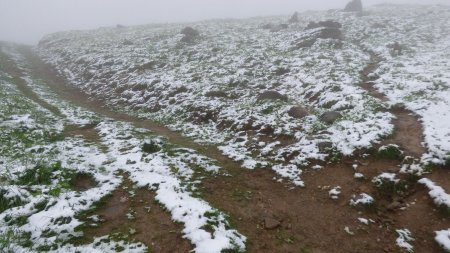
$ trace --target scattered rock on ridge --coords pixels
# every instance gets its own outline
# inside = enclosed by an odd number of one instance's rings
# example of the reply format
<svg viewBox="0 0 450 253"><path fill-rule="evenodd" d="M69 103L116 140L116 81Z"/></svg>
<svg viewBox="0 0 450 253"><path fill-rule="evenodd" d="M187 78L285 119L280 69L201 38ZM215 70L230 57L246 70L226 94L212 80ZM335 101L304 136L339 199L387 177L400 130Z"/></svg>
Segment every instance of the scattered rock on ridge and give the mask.
<svg viewBox="0 0 450 253"><path fill-rule="evenodd" d="M353 0L352 1L348 3L344 9L345 12L359 12L359 13L363 12L362 0Z"/></svg>
<svg viewBox="0 0 450 253"><path fill-rule="evenodd" d="M340 29L343 26L338 22L330 20L326 20L328 21L310 22L305 29L306 30L313 29L321 27L332 28Z"/></svg>
<svg viewBox="0 0 450 253"><path fill-rule="evenodd" d="M182 42L189 43L196 42L194 41L200 37L200 32L195 29L191 27L185 27L181 32L184 36L181 40Z"/></svg>
<svg viewBox="0 0 450 253"><path fill-rule="evenodd" d="M288 112L288 115L291 117L299 119L303 118L309 115L309 113L306 109L301 106L294 106L290 108Z"/></svg>
<svg viewBox="0 0 450 253"><path fill-rule="evenodd" d="M270 230L275 229L280 226L280 222L278 220L268 217L267 216L264 220L264 225L265 229Z"/></svg>
<svg viewBox="0 0 450 253"><path fill-rule="evenodd" d="M265 91L258 96L258 101L265 100L278 100L287 101L287 99L288 99L286 95L283 95L276 91Z"/></svg>
<svg viewBox="0 0 450 253"><path fill-rule="evenodd" d="M295 12L289 20L288 22L291 23L298 23L299 21L299 13L297 12Z"/></svg>
<svg viewBox="0 0 450 253"><path fill-rule="evenodd" d="M387 45L387 48L391 49L391 54L394 56L402 55L402 52L404 48L405 47L400 44L400 43L396 41L397 42L392 43Z"/></svg>
<svg viewBox="0 0 450 253"><path fill-rule="evenodd" d="M307 35L306 35L295 42L294 49L297 49L309 47L313 46L317 40L318 39L330 39L341 40L342 38L342 32L337 28L328 27L324 27Z"/></svg>
<svg viewBox="0 0 450 253"><path fill-rule="evenodd" d="M342 116L339 112L333 111L329 111L324 113L320 116L320 119L324 122L328 124L332 124L333 123Z"/></svg>

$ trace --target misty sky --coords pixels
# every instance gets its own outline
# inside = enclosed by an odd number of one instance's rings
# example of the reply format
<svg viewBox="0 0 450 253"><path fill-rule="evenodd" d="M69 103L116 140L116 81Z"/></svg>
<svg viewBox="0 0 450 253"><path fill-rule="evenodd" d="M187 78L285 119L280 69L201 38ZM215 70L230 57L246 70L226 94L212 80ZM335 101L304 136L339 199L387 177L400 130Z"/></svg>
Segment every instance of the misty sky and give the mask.
<svg viewBox="0 0 450 253"><path fill-rule="evenodd" d="M117 24L132 25L159 22L178 22L191 21L215 18L238 18L267 15L288 14L299 11L318 9L342 8L350 0L0 0L0 40L13 41L31 44L35 44L44 34L63 30L95 28L101 26L113 26ZM405 3L450 4L450 0L363 0L365 5L369 5L386 2Z"/></svg>

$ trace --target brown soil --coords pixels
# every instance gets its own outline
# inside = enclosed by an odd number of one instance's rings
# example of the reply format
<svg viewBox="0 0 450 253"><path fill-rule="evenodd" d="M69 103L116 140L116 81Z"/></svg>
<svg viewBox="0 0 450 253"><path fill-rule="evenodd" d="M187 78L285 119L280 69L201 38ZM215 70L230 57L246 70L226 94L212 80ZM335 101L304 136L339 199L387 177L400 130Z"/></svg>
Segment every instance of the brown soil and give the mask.
<svg viewBox="0 0 450 253"><path fill-rule="evenodd" d="M155 193L143 188L133 189L133 185L126 179L125 184L112 192L112 196L107 199L106 203L90 215L99 215L104 221L100 222L98 226L88 226L83 231L86 238L91 238L118 233L129 236L129 239L141 242L148 246L151 252L181 253L188 252L194 247L188 241L182 238L182 226L173 222L168 212L161 208L159 204L155 202ZM128 219L127 214L130 210L134 210L134 219ZM87 224L92 224L87 218L86 220ZM130 195L131 190L134 194ZM130 232L130 229L136 231Z"/></svg>
<svg viewBox="0 0 450 253"><path fill-rule="evenodd" d="M434 241L432 232L434 228L442 229L450 226L449 220L443 218L440 213L434 211L435 207L426 195L422 186L414 183L406 195L387 194L375 188L371 182L366 180L357 180L353 178L352 160L344 159L343 163L327 165L322 171L308 170L302 176L307 188L293 188L288 184L284 185L273 180L273 174L268 168L252 171L240 170L232 171L231 176L218 179L208 178L204 180L203 197L209 202L231 215L238 230L249 238L248 252L403 252L395 245L396 229L408 228L419 243L413 243L418 252L439 252L440 248ZM383 172L398 171L397 161L370 159L360 159L358 171L363 173L369 179ZM374 206L362 209L349 206L349 200L352 196L364 192L369 194L377 200ZM416 204L405 210L388 211L387 206L395 199L399 199L405 204L417 199ZM264 229L264 220L267 216L281 222L281 226L273 230ZM337 200L332 200L329 196L329 189L340 185L342 192ZM357 217L369 218L376 221L368 226L358 222ZM346 226L355 234L351 236L343 230ZM411 219L398 218L405 214L409 215ZM415 221L425 213L420 223Z"/></svg>
<svg viewBox="0 0 450 253"><path fill-rule="evenodd" d="M82 136L85 140L93 142L98 142L100 139L98 132L95 128L98 124L89 124L87 125L66 125L63 134L67 137L71 137Z"/></svg>
<svg viewBox="0 0 450 253"><path fill-rule="evenodd" d="M74 178L72 178L71 183L72 186L75 190L80 191L86 191L96 186L97 184L97 182L90 176L86 174L76 174Z"/></svg>

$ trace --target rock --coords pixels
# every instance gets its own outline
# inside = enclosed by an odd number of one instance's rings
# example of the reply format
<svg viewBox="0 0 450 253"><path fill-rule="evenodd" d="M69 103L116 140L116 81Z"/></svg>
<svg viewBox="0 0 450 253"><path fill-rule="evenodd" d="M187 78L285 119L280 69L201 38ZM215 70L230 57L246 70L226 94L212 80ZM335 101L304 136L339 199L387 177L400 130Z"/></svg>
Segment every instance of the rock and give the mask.
<svg viewBox="0 0 450 253"><path fill-rule="evenodd" d="M265 91L258 96L258 101L265 100L278 100L287 101L287 99L288 99L286 95L283 95L276 91Z"/></svg>
<svg viewBox="0 0 450 253"><path fill-rule="evenodd" d="M200 36L200 33L195 29L191 27L186 27L180 32L185 36L180 40L183 42L188 43L192 43L196 41Z"/></svg>
<svg viewBox="0 0 450 253"><path fill-rule="evenodd" d="M281 225L281 223L277 220L273 218L267 217L264 219L264 223L265 229L270 230L275 229Z"/></svg>
<svg viewBox="0 0 450 253"><path fill-rule="evenodd" d="M328 124L332 124L338 119L343 116L338 112L334 111L329 111L324 113L319 117L321 118L319 119Z"/></svg>
<svg viewBox="0 0 450 253"><path fill-rule="evenodd" d="M387 210L392 211L393 211L402 207L402 204L401 203L397 201L394 201L388 205L387 206Z"/></svg>
<svg viewBox="0 0 450 253"><path fill-rule="evenodd" d="M333 146L332 142L324 141L326 142L321 142L317 145L319 149L319 151L323 153L324 152L326 152L330 150Z"/></svg>
<svg viewBox="0 0 450 253"><path fill-rule="evenodd" d="M357 12L361 13L363 12L363 8L361 0L352 0L352 1L348 3L344 9L345 12Z"/></svg>
<svg viewBox="0 0 450 253"><path fill-rule="evenodd" d="M340 41L342 38L342 33L339 28L329 27L321 27L321 29L319 29L297 40L295 43L294 49L295 49L305 48L313 46L318 39L331 39L340 40L335 43L337 44L341 43Z"/></svg>
<svg viewBox="0 0 450 253"><path fill-rule="evenodd" d="M284 30L288 28L288 25L286 24L281 24L273 26L270 28L270 32L278 32L282 30Z"/></svg>
<svg viewBox="0 0 450 253"><path fill-rule="evenodd" d="M211 90L213 91L209 91L205 93L206 98L207 97L222 98L227 98L228 96L226 92L222 90Z"/></svg>
<svg viewBox="0 0 450 253"><path fill-rule="evenodd" d="M330 20L326 20L328 21L310 22L305 29L306 30L313 29L321 27L330 28L334 28L339 29L343 26L338 22Z"/></svg>
<svg viewBox="0 0 450 253"><path fill-rule="evenodd" d="M150 141L148 144L147 142L143 144L142 151L146 153L155 153L161 150L161 149L157 143Z"/></svg>
<svg viewBox="0 0 450 253"><path fill-rule="evenodd" d="M288 22L291 23L298 23L299 21L299 13L297 12L295 12L289 20Z"/></svg>
<svg viewBox="0 0 450 253"><path fill-rule="evenodd" d="M134 43L130 40L126 39L124 40L123 40L122 44L125 45L133 45Z"/></svg>
<svg viewBox="0 0 450 253"><path fill-rule="evenodd" d="M297 119L301 119L309 115L309 112L304 108L300 106L294 106L289 109L288 114L289 116Z"/></svg>
<svg viewBox="0 0 450 253"><path fill-rule="evenodd" d="M386 47L391 49L391 54L394 56L402 55L402 52L404 48L404 45L403 47L400 43L396 42L393 42L395 43L388 44Z"/></svg>
<svg viewBox="0 0 450 253"><path fill-rule="evenodd" d="M277 76L281 76L289 73L290 71L290 69L281 67L279 69L278 67L275 71L275 73Z"/></svg>
<svg viewBox="0 0 450 253"><path fill-rule="evenodd" d="M335 39L339 40L342 39L342 32L339 30L341 29L333 28L323 28L325 29L321 29L317 36L317 38L326 39Z"/></svg>

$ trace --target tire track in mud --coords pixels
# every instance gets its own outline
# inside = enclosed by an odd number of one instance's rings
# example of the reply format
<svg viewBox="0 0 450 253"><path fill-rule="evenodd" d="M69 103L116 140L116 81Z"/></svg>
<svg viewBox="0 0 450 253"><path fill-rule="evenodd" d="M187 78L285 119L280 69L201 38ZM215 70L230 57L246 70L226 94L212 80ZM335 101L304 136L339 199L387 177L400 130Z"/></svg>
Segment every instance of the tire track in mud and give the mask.
<svg viewBox="0 0 450 253"><path fill-rule="evenodd" d="M416 204L420 211L405 211L406 216L412 219L402 219L402 213L386 211L386 207L395 196L389 196L379 200L375 207L366 209L350 208L348 202L352 195L365 192L377 197L377 193L370 181L358 181L353 178L354 170L352 166L357 158L363 172L370 178L388 170L398 171L399 161L381 159L373 157L363 158L356 157L346 158L335 164L325 164L322 170L307 169L302 176L307 188L294 188L289 184L284 184L274 180L274 172L269 169L247 170L241 168L240 164L223 155L216 147L200 145L159 124L107 109L100 101L88 100L86 95L74 87L70 86L49 66L45 64L28 48L22 48L22 52L42 79L61 97L79 106L114 119L132 123L138 127L146 128L160 135L166 136L169 142L196 150L200 153L218 161L220 166L226 170L230 176L208 177L202 180L201 188L202 198L231 216L232 222L239 232L248 237L248 252L374 252L401 252L395 244L395 228L410 228L418 243L416 247L417 252L439 252L439 246L434 242L432 233L449 221L435 213L432 205L428 203ZM423 228L424 223L417 223L413 218L429 212L433 216L433 220L427 220L429 229L423 233L415 233ZM342 186L342 192L338 200L330 199L328 189L336 186ZM413 193L404 200L410 202L419 197L426 196L426 190L414 187L420 193ZM400 112L396 114L399 121L404 122L408 119L418 123L414 117L405 112L406 116L402 117ZM359 217L370 218L376 222L367 226L357 221ZM397 132L407 128L408 124L395 127ZM378 64L374 63L366 72L371 73ZM406 147L405 151L412 153L419 151ZM355 234L351 235L344 230L347 226ZM370 84L368 73L363 83ZM376 89L368 91L375 95ZM414 145L421 141L414 140Z"/></svg>

